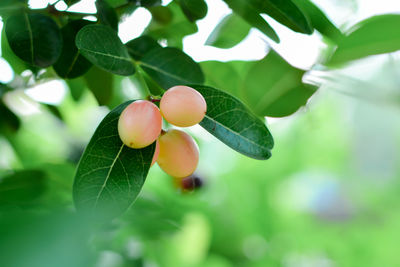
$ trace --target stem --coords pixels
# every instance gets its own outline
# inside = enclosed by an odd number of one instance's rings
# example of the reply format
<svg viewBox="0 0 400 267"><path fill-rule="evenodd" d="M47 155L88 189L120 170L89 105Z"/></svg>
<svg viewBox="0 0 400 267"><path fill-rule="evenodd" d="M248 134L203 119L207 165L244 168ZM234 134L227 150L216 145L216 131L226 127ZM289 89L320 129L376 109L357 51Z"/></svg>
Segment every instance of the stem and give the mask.
<svg viewBox="0 0 400 267"><path fill-rule="evenodd" d="M137 76L137 79L141 88L144 92L143 91L144 95L145 93L144 98L149 99L152 97L152 96L146 82L143 77L142 73L143 71L138 64L137 66L136 64L137 70L137 72L135 76Z"/></svg>
<svg viewBox="0 0 400 267"><path fill-rule="evenodd" d="M152 103L156 103L160 102L161 99L159 98L154 98L153 96L149 96L148 100L152 102Z"/></svg>

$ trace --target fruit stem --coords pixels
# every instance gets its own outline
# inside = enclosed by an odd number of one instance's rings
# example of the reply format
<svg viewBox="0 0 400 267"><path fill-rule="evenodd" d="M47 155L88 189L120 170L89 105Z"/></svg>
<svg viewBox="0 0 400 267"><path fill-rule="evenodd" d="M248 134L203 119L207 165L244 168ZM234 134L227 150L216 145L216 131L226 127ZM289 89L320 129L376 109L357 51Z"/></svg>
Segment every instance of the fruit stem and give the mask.
<svg viewBox="0 0 400 267"><path fill-rule="evenodd" d="M151 94L148 86L144 78L142 73L142 69L137 64L137 70L135 74L136 77L142 90L143 95L144 94L143 98L145 98L149 99L151 96Z"/></svg>
<svg viewBox="0 0 400 267"><path fill-rule="evenodd" d="M150 94L147 99L153 103L159 103L161 99L157 97L151 96Z"/></svg>

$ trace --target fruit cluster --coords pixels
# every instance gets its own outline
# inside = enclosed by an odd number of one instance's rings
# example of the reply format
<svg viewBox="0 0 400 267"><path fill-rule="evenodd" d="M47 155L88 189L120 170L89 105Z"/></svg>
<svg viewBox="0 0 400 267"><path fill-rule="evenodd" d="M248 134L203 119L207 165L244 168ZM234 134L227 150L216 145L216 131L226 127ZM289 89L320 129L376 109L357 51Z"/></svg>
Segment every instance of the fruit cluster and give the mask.
<svg viewBox="0 0 400 267"><path fill-rule="evenodd" d="M120 115L118 123L118 129L119 135L122 141L126 146L137 149L145 147L156 141L156 147L152 162L152 166L156 161L161 169L171 176L180 178L189 176L196 170L199 159L199 150L197 145L193 138L183 131L176 129L171 129L167 131L162 130L162 117L171 124L180 127L187 127L192 126L198 123L204 118L207 107L205 99L199 92L192 88L187 86L174 86L166 91L162 97L159 104L159 108L151 102L146 100L141 100L135 101L128 105Z"/></svg>

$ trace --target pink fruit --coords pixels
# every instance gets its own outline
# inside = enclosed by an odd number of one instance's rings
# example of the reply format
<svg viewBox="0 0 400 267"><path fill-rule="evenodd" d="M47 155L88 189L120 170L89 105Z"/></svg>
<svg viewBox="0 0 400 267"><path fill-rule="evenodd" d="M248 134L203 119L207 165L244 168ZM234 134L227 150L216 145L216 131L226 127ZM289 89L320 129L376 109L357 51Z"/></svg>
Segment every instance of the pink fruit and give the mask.
<svg viewBox="0 0 400 267"><path fill-rule="evenodd" d="M161 169L171 176L178 177L185 177L191 175L196 169L198 164L199 158L199 150L197 144L191 136L184 132L179 130L173 129L161 135L158 140L160 146L160 150L157 162Z"/></svg>
<svg viewBox="0 0 400 267"><path fill-rule="evenodd" d="M138 100L128 105L120 115L118 123L118 133L123 143L129 147L137 149L145 147L153 143L161 133L162 123L162 116L157 106L150 102L145 100Z"/></svg>
<svg viewBox="0 0 400 267"><path fill-rule="evenodd" d="M165 120L172 124L176 126L183 127L187 127L192 126L200 122L204 117L206 113L207 106L206 102L204 98L199 92L192 88L187 86L174 86L165 92L161 99L160 104L160 110Z"/></svg>
<svg viewBox="0 0 400 267"><path fill-rule="evenodd" d="M154 154L152 159L151 166L153 166L156 161L157 161L160 149L159 148L159 143L157 139L156 144L156 146Z"/></svg>

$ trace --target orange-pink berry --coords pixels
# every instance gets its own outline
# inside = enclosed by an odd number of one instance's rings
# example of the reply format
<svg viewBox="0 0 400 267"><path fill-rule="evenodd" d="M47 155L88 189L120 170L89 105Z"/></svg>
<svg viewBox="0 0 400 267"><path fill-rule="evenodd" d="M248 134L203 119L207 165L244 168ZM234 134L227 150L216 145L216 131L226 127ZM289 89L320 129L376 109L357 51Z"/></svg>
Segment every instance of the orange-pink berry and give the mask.
<svg viewBox="0 0 400 267"><path fill-rule="evenodd" d="M121 114L118 123L118 132L122 141L126 146L137 149L145 147L153 143L157 139L161 132L162 124L162 117L158 108L158 107L149 101L143 100L138 100L128 105Z"/></svg>

